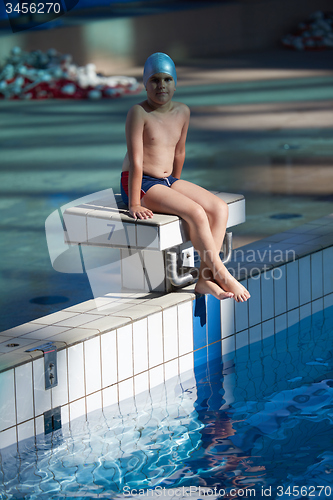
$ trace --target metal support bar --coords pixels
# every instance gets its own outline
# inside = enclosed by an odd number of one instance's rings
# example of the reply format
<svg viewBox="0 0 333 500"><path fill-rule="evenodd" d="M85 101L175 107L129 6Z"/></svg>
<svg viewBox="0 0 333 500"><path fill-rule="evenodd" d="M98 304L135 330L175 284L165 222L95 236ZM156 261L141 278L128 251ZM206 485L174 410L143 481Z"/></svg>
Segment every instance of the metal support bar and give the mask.
<svg viewBox="0 0 333 500"><path fill-rule="evenodd" d="M231 260L232 254L232 232L227 232L225 235L225 237L223 243L223 255L224 257L222 261L224 265L225 264L227 263Z"/></svg>
<svg viewBox="0 0 333 500"><path fill-rule="evenodd" d="M194 282L198 277L198 268L182 267L179 263L179 253L176 249L172 249L166 252L166 277L173 287L180 288L188 285ZM231 260L232 254L232 232L227 232L224 239L223 244L223 264L227 263Z"/></svg>
<svg viewBox="0 0 333 500"><path fill-rule="evenodd" d="M179 274L179 270L181 273L185 268L180 268L178 271L178 264L177 266L178 256L176 250L171 250L166 252L166 277L174 287L178 288L183 287L192 283L198 278L198 268L186 268L186 272L182 274Z"/></svg>
<svg viewBox="0 0 333 500"><path fill-rule="evenodd" d="M25 352L30 352L40 350L44 353L44 364L45 386L45 390L52 388L58 385L57 370L57 350L56 346L52 343L48 343L42 345L35 348L29 349Z"/></svg>
<svg viewBox="0 0 333 500"><path fill-rule="evenodd" d="M54 346L54 350L44 351L44 362L45 384L45 389L49 389L58 385L57 370L57 350Z"/></svg>

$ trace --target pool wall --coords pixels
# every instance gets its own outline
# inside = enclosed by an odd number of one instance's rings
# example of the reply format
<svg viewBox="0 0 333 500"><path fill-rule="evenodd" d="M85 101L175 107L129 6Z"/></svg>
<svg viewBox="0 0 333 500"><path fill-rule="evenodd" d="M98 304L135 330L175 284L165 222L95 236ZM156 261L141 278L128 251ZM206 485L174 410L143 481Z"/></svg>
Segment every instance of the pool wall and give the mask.
<svg viewBox="0 0 333 500"><path fill-rule="evenodd" d="M221 302L210 296L196 296L191 287L165 295L129 293L112 294L96 300L88 301L1 333L0 378L0 448L4 448L27 438L44 433L44 413L54 408L60 408L63 425L98 408L105 407L151 390L165 381L206 363L208 359L218 358L248 344L267 338L324 308L333 305L333 214L318 220L236 250L229 269L249 288L251 299L245 303L236 303L232 298ZM44 359L41 351L25 351L50 341L58 348L58 386L47 391L44 386Z"/></svg>

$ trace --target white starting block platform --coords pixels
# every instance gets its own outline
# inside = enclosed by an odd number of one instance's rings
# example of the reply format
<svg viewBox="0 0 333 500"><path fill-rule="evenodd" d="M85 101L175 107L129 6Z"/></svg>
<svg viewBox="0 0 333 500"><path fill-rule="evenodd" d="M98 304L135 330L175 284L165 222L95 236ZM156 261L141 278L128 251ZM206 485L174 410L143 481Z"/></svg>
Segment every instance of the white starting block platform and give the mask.
<svg viewBox="0 0 333 500"><path fill-rule="evenodd" d="M63 222L63 231L65 244L71 246L78 245L116 248L120 250L122 288L169 292L176 287L185 286L195 279L189 272L194 265L194 250L186 230L186 223L179 217L174 215L156 214L150 219L140 220L135 220L129 215L127 207L122 203L120 195L109 196L109 194L65 209L62 214ZM221 198L228 204L229 213L227 229L245 222L245 200L243 195L213 191L214 194ZM227 244L223 254L231 253L231 233L227 233ZM95 195L103 195L103 191Z"/></svg>

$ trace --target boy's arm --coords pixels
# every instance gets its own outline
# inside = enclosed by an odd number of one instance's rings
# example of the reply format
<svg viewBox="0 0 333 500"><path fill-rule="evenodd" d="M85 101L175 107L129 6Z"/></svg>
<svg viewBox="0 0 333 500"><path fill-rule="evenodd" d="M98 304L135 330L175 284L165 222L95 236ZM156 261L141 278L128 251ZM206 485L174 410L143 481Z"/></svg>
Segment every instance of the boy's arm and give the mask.
<svg viewBox="0 0 333 500"><path fill-rule="evenodd" d="M148 217L152 217L153 213L148 209L142 206L140 197L143 171L143 138L144 120L142 106L136 105L129 110L126 122L126 133L127 147L129 162L129 186L128 190L129 204L129 213L136 219L138 218L143 219Z"/></svg>
<svg viewBox="0 0 333 500"><path fill-rule="evenodd" d="M177 178L180 178L183 166L185 159L185 147L187 134L189 123L190 115L190 111L187 106L183 105L184 107L184 122L180 138L176 146L173 166L173 170L172 175Z"/></svg>

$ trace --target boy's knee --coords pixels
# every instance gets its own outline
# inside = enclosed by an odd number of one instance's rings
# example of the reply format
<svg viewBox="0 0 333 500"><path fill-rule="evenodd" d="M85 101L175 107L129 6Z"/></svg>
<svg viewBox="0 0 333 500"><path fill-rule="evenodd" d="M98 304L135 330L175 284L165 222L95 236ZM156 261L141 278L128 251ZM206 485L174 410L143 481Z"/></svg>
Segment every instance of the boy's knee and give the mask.
<svg viewBox="0 0 333 500"><path fill-rule="evenodd" d="M228 217L229 211L229 207L227 203L224 200L220 199L219 200L219 204L221 212L225 215L226 219Z"/></svg>
<svg viewBox="0 0 333 500"><path fill-rule="evenodd" d="M219 220L223 219L227 220L228 219L229 209L228 204L223 200L217 197L215 197L214 203L212 207L211 208L211 216L214 218L218 218Z"/></svg>
<svg viewBox="0 0 333 500"><path fill-rule="evenodd" d="M203 223L208 220L207 219L207 215L205 211L202 206L196 203L194 203L191 207L190 211L189 216L197 225Z"/></svg>

